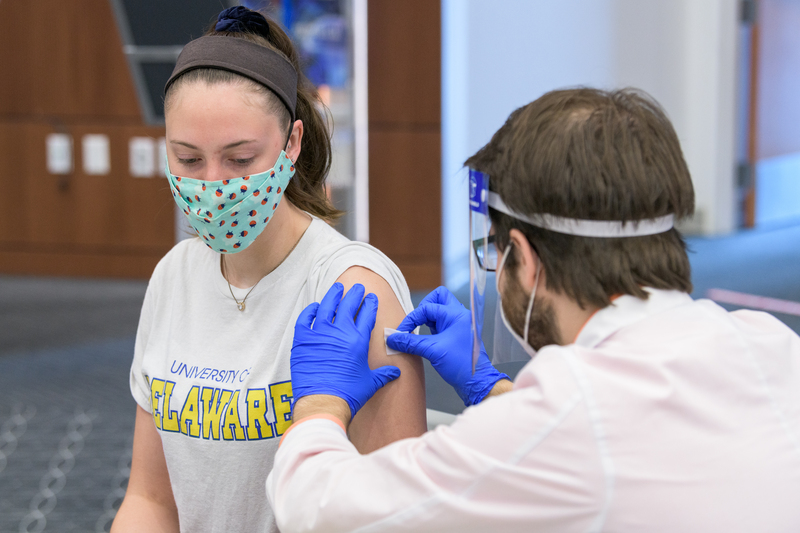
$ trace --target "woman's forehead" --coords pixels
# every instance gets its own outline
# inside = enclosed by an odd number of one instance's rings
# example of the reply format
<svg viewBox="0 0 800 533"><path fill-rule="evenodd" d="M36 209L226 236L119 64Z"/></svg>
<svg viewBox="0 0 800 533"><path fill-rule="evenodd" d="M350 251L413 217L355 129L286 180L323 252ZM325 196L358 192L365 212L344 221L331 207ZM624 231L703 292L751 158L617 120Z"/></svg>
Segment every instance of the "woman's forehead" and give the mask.
<svg viewBox="0 0 800 533"><path fill-rule="evenodd" d="M266 140L274 136L281 137L278 118L268 113L262 97L244 84L230 83L209 84L198 82L179 87L173 96L165 116L168 137L186 137L215 139L232 137L243 138L253 138Z"/></svg>

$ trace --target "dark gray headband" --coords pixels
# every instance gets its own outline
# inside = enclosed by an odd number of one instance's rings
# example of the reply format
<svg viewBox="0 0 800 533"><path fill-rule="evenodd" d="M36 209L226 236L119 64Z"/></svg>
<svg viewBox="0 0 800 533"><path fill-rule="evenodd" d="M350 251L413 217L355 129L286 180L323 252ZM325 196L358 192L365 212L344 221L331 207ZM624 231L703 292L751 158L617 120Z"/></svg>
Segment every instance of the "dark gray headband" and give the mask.
<svg viewBox="0 0 800 533"><path fill-rule="evenodd" d="M284 103L291 115L292 123L296 118L296 107L298 75L291 63L278 53L270 49L243 39L229 36L205 36L192 41L185 46L179 56L173 72L165 86L165 93L173 82L181 75L191 70L202 68L215 68L225 70L242 75L267 87Z"/></svg>

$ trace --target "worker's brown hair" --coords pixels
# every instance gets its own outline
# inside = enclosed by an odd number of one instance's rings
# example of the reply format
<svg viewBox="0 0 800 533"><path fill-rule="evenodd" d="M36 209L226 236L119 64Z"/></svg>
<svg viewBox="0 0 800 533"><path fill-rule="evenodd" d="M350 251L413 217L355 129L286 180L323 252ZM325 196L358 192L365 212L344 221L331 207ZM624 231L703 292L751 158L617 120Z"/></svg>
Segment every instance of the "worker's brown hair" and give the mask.
<svg viewBox="0 0 800 533"><path fill-rule="evenodd" d="M488 144L467 160L466 165L490 175L490 190L497 192L511 210L525 214L544 213L578 219L632 221L674 214L677 220L694 212L694 190L676 133L662 108L644 92L632 89L609 92L587 88L551 91L533 102L514 111ZM515 227L524 234L542 261L549 289L567 294L581 305L608 306L613 295L626 294L647 298L643 287L691 292L690 267L685 244L676 228L657 235L627 238L592 238L567 235L538 228L490 208L490 214L500 251L507 245L510 230ZM516 252L512 249L505 265L511 273L517 263Z"/></svg>

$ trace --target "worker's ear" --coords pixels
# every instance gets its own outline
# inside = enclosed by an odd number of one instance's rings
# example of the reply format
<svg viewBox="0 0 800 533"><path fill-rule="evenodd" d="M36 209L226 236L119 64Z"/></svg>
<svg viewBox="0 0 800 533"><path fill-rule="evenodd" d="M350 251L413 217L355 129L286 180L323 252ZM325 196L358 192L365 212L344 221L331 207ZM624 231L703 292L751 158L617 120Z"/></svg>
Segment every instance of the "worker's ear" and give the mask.
<svg viewBox="0 0 800 533"><path fill-rule="evenodd" d="M523 233L517 229L511 229L509 235L510 245L513 246L511 253L515 253L518 263L516 274L521 285L526 292L531 292L535 283L540 283L544 272L543 265L540 272L539 279L536 279L536 273L540 260L537 254Z"/></svg>

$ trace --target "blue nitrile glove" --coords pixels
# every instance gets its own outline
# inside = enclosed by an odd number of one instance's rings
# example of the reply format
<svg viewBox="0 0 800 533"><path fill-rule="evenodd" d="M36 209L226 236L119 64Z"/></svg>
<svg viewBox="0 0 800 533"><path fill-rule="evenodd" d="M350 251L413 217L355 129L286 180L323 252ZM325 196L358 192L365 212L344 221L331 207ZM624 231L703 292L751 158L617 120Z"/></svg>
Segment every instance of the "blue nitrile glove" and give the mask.
<svg viewBox="0 0 800 533"><path fill-rule="evenodd" d="M342 299L343 285L336 282L319 303L313 303L304 309L297 319L290 362L294 402L305 396L322 394L336 396L343 399L349 404L352 417L382 386L400 376L400 370L393 366L384 366L372 371L367 364L371 331L375 326L378 304L377 296L369 293L364 299L365 287L356 283Z"/></svg>
<svg viewBox="0 0 800 533"><path fill-rule="evenodd" d="M439 287L424 298L420 305L405 318L396 329L403 331L412 331L417 327L426 323L433 335L416 335L409 333L396 333L388 337L387 342L388 346L399 351L420 356L428 360L443 379L454 388L466 406L474 405L482 401L499 379L511 379L505 374L497 371L490 362L482 343L480 356L476 364L475 373L472 373L472 343L471 314L445 287Z"/></svg>

